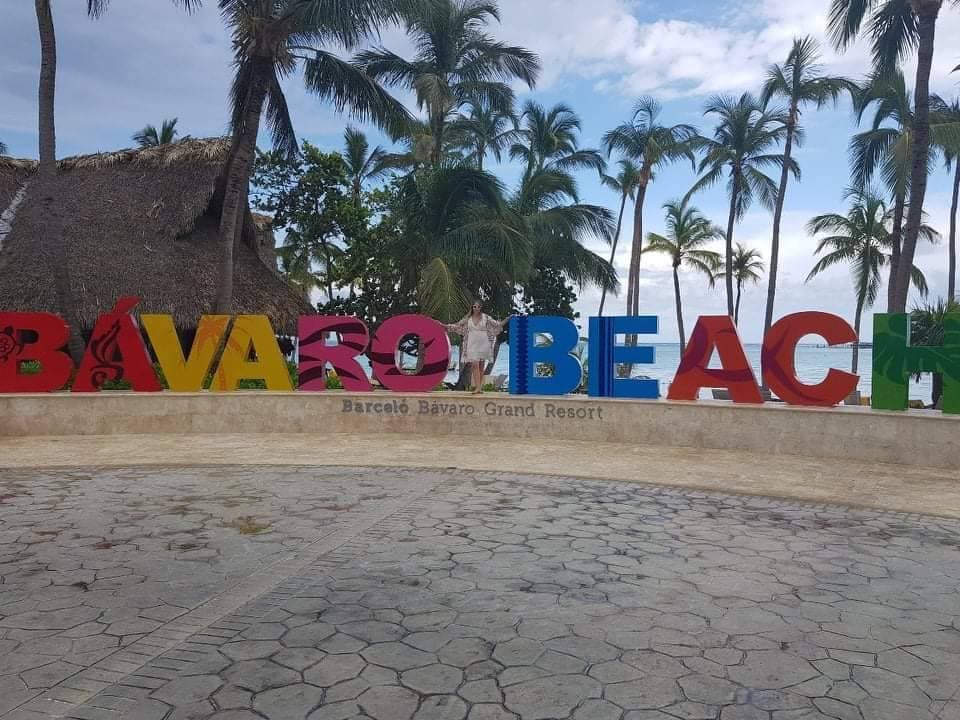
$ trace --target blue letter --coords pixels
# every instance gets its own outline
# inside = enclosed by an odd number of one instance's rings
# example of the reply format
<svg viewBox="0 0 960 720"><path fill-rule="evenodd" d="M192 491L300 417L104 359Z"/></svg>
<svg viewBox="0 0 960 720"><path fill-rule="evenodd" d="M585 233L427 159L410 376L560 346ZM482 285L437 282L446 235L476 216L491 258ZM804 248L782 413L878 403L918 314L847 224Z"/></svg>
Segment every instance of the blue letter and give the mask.
<svg viewBox="0 0 960 720"><path fill-rule="evenodd" d="M543 395L565 395L577 389L582 382L582 368L578 359L570 353L578 346L579 338L577 329L572 321L561 317L516 317L510 322L509 337L511 371L510 376L510 393L518 395L536 394ZM537 377L537 365L548 365L553 368L549 377ZM536 345L537 335L550 335L552 342L548 345Z"/></svg>
<svg viewBox="0 0 960 720"><path fill-rule="evenodd" d="M651 346L628 346L616 344L616 335L621 334L658 334L658 318L654 316L596 317L590 319L588 363L589 367L588 390L591 397L615 397L645 399L659 399L659 381L647 379L616 379L615 366L620 363L651 364L655 363L655 348Z"/></svg>

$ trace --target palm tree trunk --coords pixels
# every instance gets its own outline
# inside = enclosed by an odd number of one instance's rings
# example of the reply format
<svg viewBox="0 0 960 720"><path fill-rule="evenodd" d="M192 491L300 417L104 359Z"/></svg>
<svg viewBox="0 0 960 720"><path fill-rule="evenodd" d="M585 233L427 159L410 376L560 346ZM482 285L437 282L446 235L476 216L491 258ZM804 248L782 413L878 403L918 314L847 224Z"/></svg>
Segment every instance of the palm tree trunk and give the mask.
<svg viewBox="0 0 960 720"><path fill-rule="evenodd" d="M627 314L633 316L639 315L639 280L640 268L643 246L643 211L646 193L652 170L649 166L644 166L638 186L635 210L633 241L631 253L630 275L633 279L633 285L634 291L629 303Z"/></svg>
<svg viewBox="0 0 960 720"><path fill-rule="evenodd" d="M238 229L242 227L246 207L241 207L242 200L246 198L252 168L265 93L265 88L259 79L254 79L249 98L249 103L240 136L235 139L233 157L229 163L219 229L219 237L221 245L221 263L219 271L219 284L216 297L215 312L222 314L232 314L234 269L234 253Z"/></svg>
<svg viewBox="0 0 960 720"><path fill-rule="evenodd" d="M915 88L915 114L912 143L911 194L900 260L897 268L895 286L890 311L896 313L905 312L911 281L911 273L916 247L923 218L923 210L928 178L928 166L930 142L930 99L929 84L933 58L937 17L942 0L913 0L912 4L918 16L918 63Z"/></svg>
<svg viewBox="0 0 960 720"><path fill-rule="evenodd" d="M783 157L783 165L774 215L768 282L768 287L763 336L765 338L773 322L778 269L781 224L789 178L789 168L792 152L793 138L796 127L797 105L795 99L791 106Z"/></svg>
<svg viewBox="0 0 960 720"><path fill-rule="evenodd" d="M734 312L733 314L735 327L739 325L739 313L741 300L742 286L742 281L738 279L736 285L736 296Z"/></svg>
<svg viewBox="0 0 960 720"><path fill-rule="evenodd" d="M680 343L680 351L682 356L685 350L685 332L683 318L681 294L678 271L678 267L675 263L673 270L673 274L677 320Z"/></svg>
<svg viewBox="0 0 960 720"><path fill-rule="evenodd" d="M612 245L610 264L613 266L622 226L622 222L625 211L626 203L628 196L625 191L622 195L622 200L618 218L615 236ZM603 316L604 309L607 292L606 286L602 290L601 299L599 307L599 316Z"/></svg>
<svg viewBox="0 0 960 720"><path fill-rule="evenodd" d="M948 301L956 301L957 244L957 231L958 211L960 204L960 155L956 159L955 174L951 210L948 255Z"/></svg>
<svg viewBox="0 0 960 720"><path fill-rule="evenodd" d="M733 278L733 238L736 216L736 211L738 196L738 187L735 180L734 187L731 193L729 213L727 229L725 241L725 279L728 311L728 315L735 316Z"/></svg>
<svg viewBox="0 0 960 720"><path fill-rule="evenodd" d="M855 314L855 320L854 327L856 338L853 344L852 353L852 367L851 372L858 375L859 361L859 346L862 317L862 313L864 306L864 297L861 293L858 298Z"/></svg>
<svg viewBox="0 0 960 720"><path fill-rule="evenodd" d="M896 195L894 202L893 226L891 232L891 251L888 287L888 313L893 305L897 271L901 255L903 220L905 212L906 200L904 195Z"/></svg>
<svg viewBox="0 0 960 720"><path fill-rule="evenodd" d="M50 0L35 0L35 4L41 48L41 61L38 102L39 114L39 170L42 175L53 175L56 171L55 97L56 73L56 39Z"/></svg>

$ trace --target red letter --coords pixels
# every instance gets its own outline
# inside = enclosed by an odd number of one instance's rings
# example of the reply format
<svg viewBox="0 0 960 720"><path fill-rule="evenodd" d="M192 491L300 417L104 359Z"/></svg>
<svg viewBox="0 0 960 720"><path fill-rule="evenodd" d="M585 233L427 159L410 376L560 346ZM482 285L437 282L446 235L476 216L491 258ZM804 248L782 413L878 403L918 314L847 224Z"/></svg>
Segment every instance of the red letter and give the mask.
<svg viewBox="0 0 960 720"><path fill-rule="evenodd" d="M426 316L411 314L396 316L385 321L376 332L372 342L370 355L374 376L387 388L396 392L426 392L435 389L446 376L450 357L450 344L444 327L438 322ZM397 353L401 340L408 335L417 335L420 340L420 370L415 374L404 373L397 365Z"/></svg>
<svg viewBox="0 0 960 720"><path fill-rule="evenodd" d="M69 355L60 349L68 342L69 328L60 316L47 313L31 313L5 312L0 314L0 393L52 392L61 389L69 380L74 367ZM33 374L21 373L21 362L36 361L41 365L40 372ZM21 336L24 331L35 334L37 339L25 343Z"/></svg>
<svg viewBox="0 0 960 720"><path fill-rule="evenodd" d="M832 314L820 312L801 312L784 317L771 327L764 342L761 355L762 369L764 380L774 393L787 403L796 405L829 407L840 403L856 389L860 377L840 370L830 369L824 381L816 385L803 384L796 376L795 363L796 347L801 339L808 335L816 335L824 338L830 346L858 341L855 331L844 319Z"/></svg>
<svg viewBox="0 0 960 720"><path fill-rule="evenodd" d="M298 323L299 345L299 389L307 391L321 391L326 389L325 371L328 363L333 367L344 388L350 391L371 391L372 387L363 368L355 359L367 349L369 338L368 329L362 321L355 317L301 316ZM337 333L338 345L327 345L325 341L327 333Z"/></svg>
<svg viewBox="0 0 960 720"><path fill-rule="evenodd" d="M99 316L72 388L76 392L96 392L107 381L128 380L135 391L157 392L162 389L154 370L141 334L130 312L141 300L135 297L121 297L110 313Z"/></svg>
<svg viewBox="0 0 960 720"><path fill-rule="evenodd" d="M668 394L669 400L696 400L701 388L727 388L733 401L737 403L763 403L759 387L745 354L735 326L729 316L703 316L698 319ZM712 369L708 366L715 347L721 364L721 369Z"/></svg>

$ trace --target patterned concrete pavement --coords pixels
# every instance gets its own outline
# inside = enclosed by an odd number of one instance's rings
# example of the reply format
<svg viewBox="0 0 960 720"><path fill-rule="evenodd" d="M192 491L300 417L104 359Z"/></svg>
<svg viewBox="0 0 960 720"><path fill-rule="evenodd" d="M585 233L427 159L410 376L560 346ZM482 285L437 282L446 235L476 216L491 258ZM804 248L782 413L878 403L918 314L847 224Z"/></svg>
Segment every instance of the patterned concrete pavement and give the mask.
<svg viewBox="0 0 960 720"><path fill-rule="evenodd" d="M0 718L141 718L449 720L660 720L710 718L725 720L959 720L960 707L960 520L629 484L491 472L245 466L171 469L7 470L0 481Z"/></svg>

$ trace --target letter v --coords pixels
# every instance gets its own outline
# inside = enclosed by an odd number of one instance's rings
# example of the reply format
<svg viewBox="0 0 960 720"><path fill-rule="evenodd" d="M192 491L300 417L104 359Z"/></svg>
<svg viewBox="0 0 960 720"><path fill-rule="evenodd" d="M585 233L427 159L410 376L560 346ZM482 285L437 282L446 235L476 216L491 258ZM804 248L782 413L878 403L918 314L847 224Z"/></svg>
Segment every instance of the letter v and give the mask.
<svg viewBox="0 0 960 720"><path fill-rule="evenodd" d="M170 390L180 392L197 392L203 389L204 380L210 373L217 355L222 345L230 317L226 315L205 315L201 317L189 355L184 359L182 348L170 315L150 315L144 314L141 319Z"/></svg>

